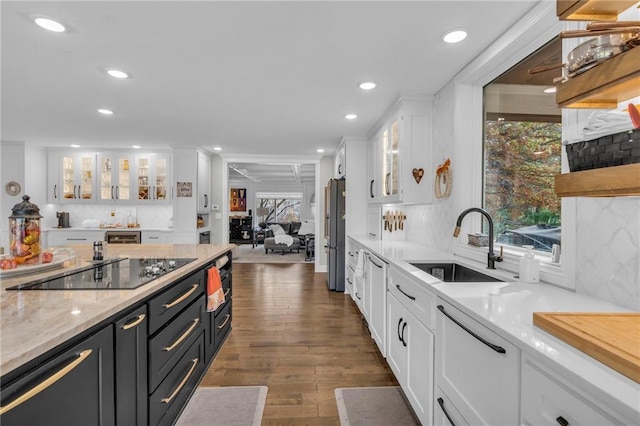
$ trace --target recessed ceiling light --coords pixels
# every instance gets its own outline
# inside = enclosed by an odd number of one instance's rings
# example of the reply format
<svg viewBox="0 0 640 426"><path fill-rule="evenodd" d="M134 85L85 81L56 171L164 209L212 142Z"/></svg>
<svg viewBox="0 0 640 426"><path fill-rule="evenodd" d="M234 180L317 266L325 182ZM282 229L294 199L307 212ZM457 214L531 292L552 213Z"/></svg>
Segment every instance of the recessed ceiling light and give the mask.
<svg viewBox="0 0 640 426"><path fill-rule="evenodd" d="M543 92L549 94L556 93L557 89L556 86L552 86L544 89Z"/></svg>
<svg viewBox="0 0 640 426"><path fill-rule="evenodd" d="M447 43L456 43L460 42L466 38L467 36L467 32L461 29L455 29L447 32L443 37L443 41Z"/></svg>
<svg viewBox="0 0 640 426"><path fill-rule="evenodd" d="M114 113L114 111L108 109L104 109L102 108L97 110L98 112L104 115L113 115Z"/></svg>
<svg viewBox="0 0 640 426"><path fill-rule="evenodd" d="M320 148L319 147L316 151L318 152L316 153L324 153L325 151L324 149Z"/></svg>
<svg viewBox="0 0 640 426"><path fill-rule="evenodd" d="M215 151L221 151L222 149L221 147L217 146L213 148Z"/></svg>
<svg viewBox="0 0 640 426"><path fill-rule="evenodd" d="M108 75L109 75L115 78L121 79L125 79L129 78L129 75L127 73L117 69L107 69L106 71Z"/></svg>
<svg viewBox="0 0 640 426"><path fill-rule="evenodd" d="M139 145L132 145L132 148L136 149L140 149L142 147Z"/></svg>
<svg viewBox="0 0 640 426"><path fill-rule="evenodd" d="M50 19L40 17L33 20L39 26L47 30L54 32L63 32L65 31L65 27L61 24L60 23Z"/></svg>
<svg viewBox="0 0 640 426"><path fill-rule="evenodd" d="M353 120L357 118L357 116L358 115L350 113L352 114L347 114L346 113L345 118L349 120Z"/></svg>
<svg viewBox="0 0 640 426"><path fill-rule="evenodd" d="M363 82L359 84L359 87L364 90L370 90L376 87L376 83L372 82Z"/></svg>
<svg viewBox="0 0 640 426"><path fill-rule="evenodd" d="M78 148L81 146L76 144L71 144L70 147L74 148Z"/></svg>

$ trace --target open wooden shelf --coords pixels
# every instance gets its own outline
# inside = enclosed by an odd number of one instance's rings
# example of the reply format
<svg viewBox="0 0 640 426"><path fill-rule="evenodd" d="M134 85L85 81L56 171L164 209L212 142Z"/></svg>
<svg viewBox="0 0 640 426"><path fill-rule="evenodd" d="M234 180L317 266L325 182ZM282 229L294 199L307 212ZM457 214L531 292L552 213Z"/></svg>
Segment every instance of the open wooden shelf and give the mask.
<svg viewBox="0 0 640 426"><path fill-rule="evenodd" d="M638 0L557 0L557 16L562 20L585 21L600 20L615 21L621 12L628 9L636 4Z"/></svg>
<svg viewBox="0 0 640 426"><path fill-rule="evenodd" d="M591 108L610 109L617 108L618 103L640 95L640 47L636 47L605 61L575 77L557 86L556 101L560 107L569 108Z"/></svg>
<svg viewBox="0 0 640 426"><path fill-rule="evenodd" d="M555 191L558 197L588 196L590 197L603 196L636 196L640 195L640 163L596 169L591 170L559 174L555 176Z"/></svg>

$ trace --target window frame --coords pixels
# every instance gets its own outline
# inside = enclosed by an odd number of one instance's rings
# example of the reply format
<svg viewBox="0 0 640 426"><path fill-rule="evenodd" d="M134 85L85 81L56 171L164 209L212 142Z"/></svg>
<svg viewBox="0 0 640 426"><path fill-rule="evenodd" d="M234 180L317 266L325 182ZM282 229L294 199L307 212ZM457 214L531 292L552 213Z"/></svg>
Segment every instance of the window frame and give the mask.
<svg viewBox="0 0 640 426"><path fill-rule="evenodd" d="M455 92L455 117L459 117L454 129L456 169L458 173L457 182L466 182L456 186L455 215L471 206L482 206L483 200L484 172L483 161L484 115L483 88L496 78L542 46L564 29L564 23L556 18L554 2L541 2L454 78ZM563 198L561 210L562 236L562 254L560 264L550 263L550 257L541 256L541 280L568 289L575 289L575 276L572 272L575 268L575 198ZM487 249L470 247L463 239L456 239L453 248L453 254L472 260L485 263ZM504 246L504 261L498 264L497 268L518 274L519 260L524 250ZM472 215L463 221L462 234L479 230L482 225L482 215ZM571 116L574 111L563 109L562 114L563 129L562 133L563 141L566 136L566 123L575 122ZM566 154L563 149L562 158L562 170L566 171ZM494 249L499 252L499 245Z"/></svg>

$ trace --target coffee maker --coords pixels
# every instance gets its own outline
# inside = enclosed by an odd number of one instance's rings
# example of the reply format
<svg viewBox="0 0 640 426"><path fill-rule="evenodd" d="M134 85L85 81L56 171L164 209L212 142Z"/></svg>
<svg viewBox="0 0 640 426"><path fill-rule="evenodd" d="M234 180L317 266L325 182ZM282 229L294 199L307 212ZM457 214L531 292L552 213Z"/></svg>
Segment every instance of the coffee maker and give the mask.
<svg viewBox="0 0 640 426"><path fill-rule="evenodd" d="M68 228L70 227L69 220L69 213L67 212L56 212L56 216L58 220L58 228Z"/></svg>

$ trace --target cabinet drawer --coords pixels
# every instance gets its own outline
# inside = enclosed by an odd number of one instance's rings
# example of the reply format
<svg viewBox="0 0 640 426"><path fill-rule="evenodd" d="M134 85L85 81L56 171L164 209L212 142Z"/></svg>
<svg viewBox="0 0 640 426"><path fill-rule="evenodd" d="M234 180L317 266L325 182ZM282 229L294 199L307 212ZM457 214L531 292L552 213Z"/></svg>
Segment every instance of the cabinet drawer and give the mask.
<svg viewBox="0 0 640 426"><path fill-rule="evenodd" d="M519 424L519 375L520 353L518 348L448 303L438 299L438 307L436 341L436 377L438 386L442 389L467 421L472 424L499 425L512 425Z"/></svg>
<svg viewBox="0 0 640 426"><path fill-rule="evenodd" d="M436 299L434 295L430 294L423 283L400 270L392 266L389 272L388 289L391 294L395 295L402 304L431 330L435 330L435 303Z"/></svg>
<svg viewBox="0 0 640 426"><path fill-rule="evenodd" d="M350 264L347 268L347 273L345 287L345 291L349 294L352 299L355 299L354 291L355 279L355 273L354 269Z"/></svg>
<svg viewBox="0 0 640 426"><path fill-rule="evenodd" d="M523 425L543 425L556 426L560 424L575 425L622 425L622 423L611 418L603 411L597 408L593 401L587 400L580 394L562 385L555 380L550 372L525 357L522 368L522 391L521 402Z"/></svg>
<svg viewBox="0 0 640 426"><path fill-rule="evenodd" d="M203 276L201 272L195 273L183 279L166 291L155 297L148 302L149 312L149 335L154 333L194 300L201 296L204 291Z"/></svg>
<svg viewBox="0 0 640 426"><path fill-rule="evenodd" d="M204 357L204 335L200 334L168 374L166 378L151 395L149 399L149 420L151 425L169 425L173 424L189 396L198 383L199 379L205 368Z"/></svg>
<svg viewBox="0 0 640 426"><path fill-rule="evenodd" d="M204 297L200 297L198 301L195 302L171 322L155 336L149 340L149 381L150 391L154 390L172 368L175 363L182 355L197 336L201 334L204 329L203 317L204 311Z"/></svg>
<svg viewBox="0 0 640 426"><path fill-rule="evenodd" d="M115 425L113 337L113 326L110 325L66 351L59 354L42 364L8 385L2 383L1 404L4 412L0 417L0 422L3 426L46 425ZM28 398L27 392L36 388L43 388L40 392ZM19 403L21 397L26 398Z"/></svg>
<svg viewBox="0 0 640 426"><path fill-rule="evenodd" d="M230 300L225 303L223 308L215 313L214 325L215 345L217 349L222 343L231 329L232 311L232 301Z"/></svg>
<svg viewBox="0 0 640 426"><path fill-rule="evenodd" d="M434 426L449 426L453 425L458 426L465 426L470 424L465 420L442 390L437 388L436 390L434 408Z"/></svg>

